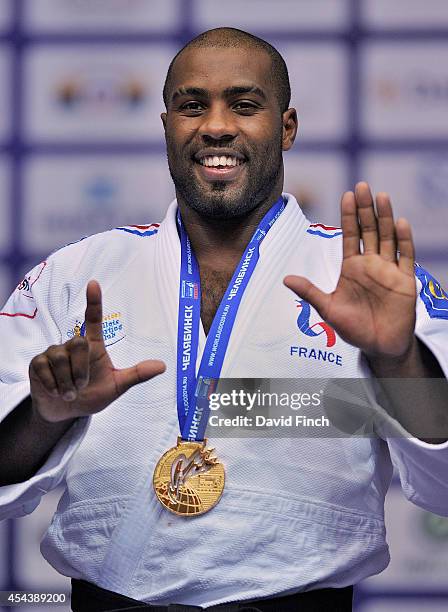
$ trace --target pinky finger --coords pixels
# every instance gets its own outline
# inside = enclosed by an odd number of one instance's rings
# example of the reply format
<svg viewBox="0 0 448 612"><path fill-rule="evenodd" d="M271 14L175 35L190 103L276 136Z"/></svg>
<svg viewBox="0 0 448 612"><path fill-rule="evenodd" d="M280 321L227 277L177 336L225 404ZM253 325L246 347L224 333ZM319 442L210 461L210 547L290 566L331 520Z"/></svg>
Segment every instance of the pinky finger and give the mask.
<svg viewBox="0 0 448 612"><path fill-rule="evenodd" d="M30 378L36 380L40 385L50 396L55 397L59 395L59 393L54 375L53 374L49 361L45 355L39 355L32 360L30 364Z"/></svg>
<svg viewBox="0 0 448 612"><path fill-rule="evenodd" d="M399 260L398 265L400 270L408 275L413 276L414 270L415 250L412 235L411 227L407 220L403 218L399 218L396 223L396 231L397 243L399 254Z"/></svg>

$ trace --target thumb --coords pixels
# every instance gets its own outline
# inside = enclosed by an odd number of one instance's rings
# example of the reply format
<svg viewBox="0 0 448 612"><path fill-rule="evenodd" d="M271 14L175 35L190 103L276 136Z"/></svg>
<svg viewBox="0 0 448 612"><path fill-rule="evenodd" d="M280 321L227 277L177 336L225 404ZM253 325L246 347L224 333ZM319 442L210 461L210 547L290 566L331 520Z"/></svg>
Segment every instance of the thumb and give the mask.
<svg viewBox="0 0 448 612"><path fill-rule="evenodd" d="M284 282L285 286L292 290L299 297L310 303L310 305L314 307L323 319L326 320L330 302L331 300L331 295L324 292L319 289L305 277L290 275L284 278Z"/></svg>
<svg viewBox="0 0 448 612"><path fill-rule="evenodd" d="M115 371L115 378L118 395L122 395L126 391L137 384L145 382L162 373L165 371L166 367L164 362L157 360L145 360L131 367Z"/></svg>

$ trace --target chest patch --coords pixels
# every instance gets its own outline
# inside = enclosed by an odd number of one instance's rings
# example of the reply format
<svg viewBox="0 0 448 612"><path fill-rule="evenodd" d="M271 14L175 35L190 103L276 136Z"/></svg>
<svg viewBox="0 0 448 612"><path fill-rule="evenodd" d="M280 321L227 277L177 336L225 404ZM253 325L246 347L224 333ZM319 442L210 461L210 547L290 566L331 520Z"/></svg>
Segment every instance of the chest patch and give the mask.
<svg viewBox="0 0 448 612"><path fill-rule="evenodd" d="M122 316L120 312L113 312L104 316L103 315L102 327L105 346L110 346L120 341L125 337L125 333ZM85 336L86 330L85 322L78 321L77 319L72 329L67 332L67 337L72 338L76 336Z"/></svg>
<svg viewBox="0 0 448 612"><path fill-rule="evenodd" d="M304 300L296 300L297 312L297 319L296 321L299 332L299 345L290 347L290 356L296 358L322 362L326 362L330 365L342 366L343 362L342 355L334 348L337 343L337 336L333 328L326 321L321 321L315 311L311 307L309 303Z"/></svg>

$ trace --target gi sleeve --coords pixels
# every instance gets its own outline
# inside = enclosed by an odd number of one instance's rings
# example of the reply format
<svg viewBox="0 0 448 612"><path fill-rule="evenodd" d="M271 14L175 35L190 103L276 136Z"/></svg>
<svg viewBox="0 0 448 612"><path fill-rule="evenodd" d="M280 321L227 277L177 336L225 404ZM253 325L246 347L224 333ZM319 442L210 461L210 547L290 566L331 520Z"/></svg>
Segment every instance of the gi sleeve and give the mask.
<svg viewBox="0 0 448 612"><path fill-rule="evenodd" d="M420 507L443 516L448 516L448 442L440 444L428 444L407 434L387 438L392 460L398 471L402 488L407 498ZM416 263L417 297L417 312L416 335L429 349L437 359L446 377L448 377L448 295L436 280L423 268Z"/></svg>
<svg viewBox="0 0 448 612"><path fill-rule="evenodd" d="M58 316L64 309L64 297L55 281L51 260L38 264L23 280L0 311L0 336L2 340L2 349L0 353L0 422L29 395L30 389L28 369L31 358L46 350L50 345L64 343L57 322ZM85 435L89 419L83 418L77 420L56 445L45 463L33 477L24 482L0 487L0 520L24 515L33 511L38 505L43 494L53 489L63 480L67 465Z"/></svg>

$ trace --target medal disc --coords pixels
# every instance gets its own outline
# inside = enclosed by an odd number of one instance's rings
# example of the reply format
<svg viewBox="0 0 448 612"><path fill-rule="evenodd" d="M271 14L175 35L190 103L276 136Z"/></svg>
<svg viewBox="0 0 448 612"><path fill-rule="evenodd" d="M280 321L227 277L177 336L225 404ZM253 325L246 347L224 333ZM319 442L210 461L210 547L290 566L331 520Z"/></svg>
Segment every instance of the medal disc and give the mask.
<svg viewBox="0 0 448 612"><path fill-rule="evenodd" d="M218 502L223 492L225 480L225 473L223 465L212 454L213 449L206 449L206 440L199 442L182 441L179 437L177 446L170 449L161 457L156 466L153 478L153 484L156 495L163 506L170 511L180 516L196 516L211 510Z"/></svg>

